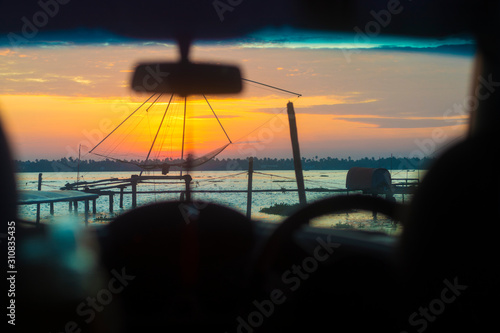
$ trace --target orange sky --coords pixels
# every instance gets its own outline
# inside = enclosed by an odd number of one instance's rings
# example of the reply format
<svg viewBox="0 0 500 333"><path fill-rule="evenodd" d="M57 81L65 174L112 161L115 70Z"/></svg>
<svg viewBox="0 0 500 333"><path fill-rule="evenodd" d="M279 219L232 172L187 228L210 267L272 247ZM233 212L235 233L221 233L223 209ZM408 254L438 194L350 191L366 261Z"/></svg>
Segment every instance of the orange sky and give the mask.
<svg viewBox="0 0 500 333"><path fill-rule="evenodd" d="M463 106L471 71L471 57L449 56L419 52L393 52L370 50L357 53L348 62L340 50L322 49L247 48L239 46L197 46L193 51L193 60L215 59L241 66L244 77L301 93L301 98L247 83L243 95L208 98L233 143L221 156L246 158L250 155L265 157L291 157L286 108L287 101L293 101L297 115L300 144L303 156L363 157L397 155L405 156L432 153L447 142L465 133L465 115L457 111ZM176 50L172 46L158 45L138 48L132 45L113 46L0 49L0 102L1 116L17 159L76 157L80 144L85 154L149 96L132 93L128 86L130 71L139 60L176 60ZM224 144L227 140L203 99L193 96L188 105L189 122L186 149L201 154ZM127 136L132 141L151 139L159 120L148 116L135 133ZM163 147L181 140L177 134L164 138ZM131 154L134 150L130 142L120 146ZM172 155L180 154L178 149L170 147ZM141 144L139 151L148 145Z"/></svg>

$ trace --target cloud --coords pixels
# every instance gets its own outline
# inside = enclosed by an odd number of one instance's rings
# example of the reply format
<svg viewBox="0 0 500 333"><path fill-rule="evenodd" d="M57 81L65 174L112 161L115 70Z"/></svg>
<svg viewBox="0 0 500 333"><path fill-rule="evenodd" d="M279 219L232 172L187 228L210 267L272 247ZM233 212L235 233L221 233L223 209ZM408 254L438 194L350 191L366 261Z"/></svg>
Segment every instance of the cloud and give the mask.
<svg viewBox="0 0 500 333"><path fill-rule="evenodd" d="M6 78L6 81L17 82L33 82L42 83L49 82L49 80L48 79L40 78L24 78L20 79Z"/></svg>
<svg viewBox="0 0 500 333"><path fill-rule="evenodd" d="M371 99L355 101L351 100L348 98L339 103L331 104L314 105L296 108L296 113L303 114L323 114L346 115L369 115L373 113L375 107L376 99Z"/></svg>
<svg viewBox="0 0 500 333"><path fill-rule="evenodd" d="M14 52L9 49L2 49L4 50L0 50L0 56L5 56L9 55L13 53Z"/></svg>
<svg viewBox="0 0 500 333"><path fill-rule="evenodd" d="M246 48L271 48L310 49L366 49L412 51L437 52L454 53L471 55L475 44L472 37L468 36L452 36L444 38L420 38L404 36L381 35L372 37L362 36L355 32L341 32L304 30L289 28L267 28L250 34L249 38L240 41L240 46Z"/></svg>
<svg viewBox="0 0 500 333"><path fill-rule="evenodd" d="M35 73L36 72L1 72L0 75L1 76L7 77L14 76L31 75Z"/></svg>
<svg viewBox="0 0 500 333"><path fill-rule="evenodd" d="M81 76L78 76L74 77L69 77L70 80L81 84L86 85L92 84L92 81L87 79L85 79Z"/></svg>
<svg viewBox="0 0 500 333"><path fill-rule="evenodd" d="M216 118L212 115L201 115L197 116L191 116L190 119L209 119ZM217 115L217 118L222 119L236 118L240 118L240 116L230 115Z"/></svg>
<svg viewBox="0 0 500 333"><path fill-rule="evenodd" d="M455 119L451 122L449 119L441 118L414 118L380 117L374 116L372 117L334 117L333 120L343 119L341 120L352 122L365 124L372 128L375 124L377 128L392 129L407 129L428 128L443 127L454 126L466 123L466 119Z"/></svg>
<svg viewBox="0 0 500 333"><path fill-rule="evenodd" d="M475 44L463 43L465 44L449 45L430 46L420 47L411 47L407 46L405 47L383 46L375 48L381 51L386 51L391 52L395 51L406 52L419 52L428 54L432 53L437 54L445 54L450 55L471 57L475 54L476 48Z"/></svg>

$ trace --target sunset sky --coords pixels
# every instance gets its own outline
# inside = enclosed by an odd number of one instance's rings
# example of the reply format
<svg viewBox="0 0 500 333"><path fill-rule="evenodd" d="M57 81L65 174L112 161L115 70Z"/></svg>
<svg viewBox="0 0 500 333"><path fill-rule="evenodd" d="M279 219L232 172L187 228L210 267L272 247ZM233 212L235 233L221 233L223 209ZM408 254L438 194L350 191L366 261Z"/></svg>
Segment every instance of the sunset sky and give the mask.
<svg viewBox="0 0 500 333"><path fill-rule="evenodd" d="M207 96L233 143L219 157L292 157L286 113L286 103L291 100L295 106L302 155L306 157L353 157L419 156L432 154L465 133L466 119L465 103L472 72L473 47L469 40L459 38L443 40L399 40L386 37L361 44L359 36L304 33L273 34L268 32L242 40L222 43L195 43L191 53L191 60L236 64L240 66L243 77L299 93L301 97L249 83L245 84L241 95ZM178 59L176 46L171 43L114 42L78 44L64 42L38 43L29 47L9 47L8 43L0 44L0 114L17 160L50 158L77 157L80 144L85 159L97 158L86 153L150 96L132 92L129 85L133 68L140 61L174 61ZM187 150L202 154L223 145L227 140L203 98L199 96L188 97ZM134 140L147 142L155 133L159 118L153 118L152 112L144 114L148 117L136 130ZM147 144L132 146L129 135L115 152L130 153L127 157L146 156ZM179 153L173 144L178 143L179 133L174 131L172 122L172 132L165 136L161 146L173 156ZM175 97L172 112L183 108L182 100ZM162 103L168 102L169 96L163 98Z"/></svg>

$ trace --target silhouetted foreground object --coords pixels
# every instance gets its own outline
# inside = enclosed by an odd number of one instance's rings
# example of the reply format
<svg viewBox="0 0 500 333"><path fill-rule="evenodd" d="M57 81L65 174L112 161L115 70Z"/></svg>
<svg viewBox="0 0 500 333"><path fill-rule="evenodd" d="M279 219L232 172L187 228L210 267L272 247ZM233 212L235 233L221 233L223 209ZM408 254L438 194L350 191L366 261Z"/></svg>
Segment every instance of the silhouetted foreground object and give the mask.
<svg viewBox="0 0 500 333"><path fill-rule="evenodd" d="M2 129L2 123L0 119L0 179L1 183L0 190L0 216L2 219L0 231L5 234L7 228L6 221L15 220L17 213L16 208L17 210L16 202L17 198L16 193L16 185L14 175L14 166L7 140Z"/></svg>
<svg viewBox="0 0 500 333"><path fill-rule="evenodd" d="M243 301L249 297L248 274L248 265L254 244L254 233L251 221L238 212L214 204L181 202L166 202L138 208L119 217L102 230L102 260L107 271L125 268L127 273L134 278L119 297L123 304L126 315L120 318L129 332L163 330L176 328L184 330L207 328L229 329L228 324L232 324L241 309L239 305L251 303Z"/></svg>
<svg viewBox="0 0 500 333"><path fill-rule="evenodd" d="M500 277L497 267L498 257L498 236L496 232L500 218L498 186L500 181L498 173L489 174L485 181L478 181L477 176L483 174L484 170L493 170L497 167L495 158L484 159L492 153L489 138L480 136L460 143L442 155L430 169L412 201L410 213L402 234L399 252L403 275L401 279L405 285L400 293L403 312L400 316L403 320L402 324L411 329L423 329L429 325L430 331L447 331L451 332L468 331L487 331L496 321L496 306L490 301L497 299L499 295L497 284ZM419 311L420 307L429 309L427 317ZM412 315L413 328L408 319ZM481 165L475 162L482 159Z"/></svg>
<svg viewBox="0 0 500 333"><path fill-rule="evenodd" d="M483 25L481 19L482 1L456 0L422 0L417 3L406 3L402 1L372 0L334 0L329 2L327 8L322 0L255 0L251 1L237 0L232 1L224 0L205 1L193 0L181 0L157 1L153 0L131 1L120 1L114 0L106 2L91 0L81 3L76 1L60 0L45 3L52 3L49 17L40 5L38 0L28 0L23 2L5 1L0 5L0 31L5 34L16 33L9 39L20 44L30 42L41 30L58 31L74 30L73 37L77 40L85 35L81 28L102 30L135 39L152 40L176 39L180 34L188 34L200 39L221 39L239 37L257 30L270 27L290 26L299 28L353 32L353 27L358 27L363 31L372 32L370 22L379 22L384 34L408 35L441 37L470 31ZM31 19L38 11L47 16L49 22ZM376 21L372 13L376 14L378 21ZM27 23L20 19L25 16Z"/></svg>
<svg viewBox="0 0 500 333"><path fill-rule="evenodd" d="M122 322L114 319L124 314L120 313L120 303L116 300L112 290L120 287L120 272L107 272L102 270L98 258L98 249L94 233L82 226L75 220L69 218L64 222L49 226L29 227L18 227L17 257L18 275L16 298L17 305L17 322L16 327L21 332L121 332Z"/></svg>

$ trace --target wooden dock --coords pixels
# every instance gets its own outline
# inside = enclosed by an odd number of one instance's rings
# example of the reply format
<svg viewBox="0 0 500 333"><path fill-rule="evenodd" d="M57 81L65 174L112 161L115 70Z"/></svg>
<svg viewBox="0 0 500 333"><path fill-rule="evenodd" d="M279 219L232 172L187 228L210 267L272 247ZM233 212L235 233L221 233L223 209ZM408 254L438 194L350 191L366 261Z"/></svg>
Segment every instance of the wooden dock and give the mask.
<svg viewBox="0 0 500 333"><path fill-rule="evenodd" d="M37 204L37 209L36 224L40 223L40 204L44 204L48 203L50 206L50 212L52 216L54 213L54 208L53 204L56 202L69 202L69 208L71 211L73 205L76 213L78 209L78 202L83 201L85 206L85 224L88 225L88 213L91 199L93 202L93 207L95 211L95 201L99 196L99 194L82 192L83 191L46 191L22 190L18 192L19 199L18 200L18 205L30 205Z"/></svg>

